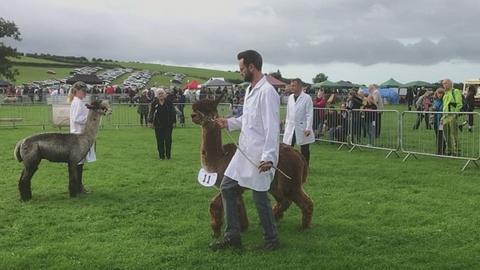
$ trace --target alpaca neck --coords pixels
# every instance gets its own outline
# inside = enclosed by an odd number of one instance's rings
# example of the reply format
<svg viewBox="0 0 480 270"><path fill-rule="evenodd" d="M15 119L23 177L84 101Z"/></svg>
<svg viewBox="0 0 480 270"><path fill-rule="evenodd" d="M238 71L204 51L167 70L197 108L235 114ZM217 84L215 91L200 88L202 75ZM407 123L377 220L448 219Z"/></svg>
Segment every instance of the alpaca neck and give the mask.
<svg viewBox="0 0 480 270"><path fill-rule="evenodd" d="M208 124L202 127L202 145L201 150L202 164L207 167L209 167L218 160L223 159L223 150L221 134L221 130L217 125L213 124Z"/></svg>
<svg viewBox="0 0 480 270"><path fill-rule="evenodd" d="M80 135L81 138L87 141L88 148L90 148L93 144L94 143L101 119L101 115L99 113L95 112L91 109L88 114L84 132Z"/></svg>

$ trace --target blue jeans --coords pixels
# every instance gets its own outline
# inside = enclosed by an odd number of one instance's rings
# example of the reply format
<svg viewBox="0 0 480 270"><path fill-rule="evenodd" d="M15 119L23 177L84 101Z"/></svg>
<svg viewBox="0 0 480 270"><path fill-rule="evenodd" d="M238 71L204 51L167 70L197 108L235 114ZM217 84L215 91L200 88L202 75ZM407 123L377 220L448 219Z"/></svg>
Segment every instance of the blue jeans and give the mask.
<svg viewBox="0 0 480 270"><path fill-rule="evenodd" d="M240 237L240 231L239 214L237 205L237 201L239 185L237 181L226 176L225 175L220 186L224 208L226 221L226 225L224 237L232 239L230 238ZM253 194L253 199L256 206L258 215L263 228L264 233L263 236L264 240L268 242L277 240L277 231L270 202L267 191L258 191L252 190Z"/></svg>

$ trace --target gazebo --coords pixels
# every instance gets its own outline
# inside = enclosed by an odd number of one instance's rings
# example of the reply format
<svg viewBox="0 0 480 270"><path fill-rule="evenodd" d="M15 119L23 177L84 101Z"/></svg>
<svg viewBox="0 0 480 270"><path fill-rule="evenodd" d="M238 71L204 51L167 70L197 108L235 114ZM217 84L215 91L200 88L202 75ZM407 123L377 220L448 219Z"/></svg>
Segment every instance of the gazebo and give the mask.
<svg viewBox="0 0 480 270"><path fill-rule="evenodd" d="M392 78L390 78L390 79L386 81L379 85L380 88L398 88L403 87L403 84L399 82Z"/></svg>
<svg viewBox="0 0 480 270"><path fill-rule="evenodd" d="M266 75L266 78L269 83L273 86L277 88L284 88L288 85L284 82L279 80L271 75Z"/></svg>
<svg viewBox="0 0 480 270"><path fill-rule="evenodd" d="M434 85L425 81L414 81L407 83L401 86L406 88L419 87L433 87Z"/></svg>
<svg viewBox="0 0 480 270"><path fill-rule="evenodd" d="M233 83L227 82L223 80L219 79L211 79L202 84L202 87L208 87L206 88L215 87L221 87L228 86L232 87L233 85Z"/></svg>
<svg viewBox="0 0 480 270"><path fill-rule="evenodd" d="M312 88L318 89L319 88L333 88L338 87L337 83L327 80L324 81L319 83L312 84Z"/></svg>

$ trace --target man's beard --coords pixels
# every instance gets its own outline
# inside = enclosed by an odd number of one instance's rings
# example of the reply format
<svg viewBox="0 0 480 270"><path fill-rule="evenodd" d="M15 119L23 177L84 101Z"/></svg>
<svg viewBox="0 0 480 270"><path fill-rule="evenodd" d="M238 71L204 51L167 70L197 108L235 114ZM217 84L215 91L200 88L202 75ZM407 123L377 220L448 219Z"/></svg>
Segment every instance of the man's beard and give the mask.
<svg viewBox="0 0 480 270"><path fill-rule="evenodd" d="M251 83L253 78L253 74L251 72L247 71L246 72L244 76L244 80L245 82L249 82Z"/></svg>

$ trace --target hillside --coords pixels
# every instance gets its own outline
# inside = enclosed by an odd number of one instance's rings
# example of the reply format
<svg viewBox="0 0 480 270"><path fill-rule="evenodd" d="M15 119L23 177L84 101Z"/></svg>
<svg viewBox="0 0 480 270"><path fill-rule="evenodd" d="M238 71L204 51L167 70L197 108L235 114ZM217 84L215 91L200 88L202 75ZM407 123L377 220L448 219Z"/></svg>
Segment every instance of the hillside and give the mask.
<svg viewBox="0 0 480 270"><path fill-rule="evenodd" d="M186 75L182 82L184 84L191 80L196 80L201 83L212 77L222 77L229 81L236 83L240 82L241 78L238 72L233 72L216 70L199 68L175 66L134 62L114 62L91 62L87 65L97 66L98 65L112 65L132 68L136 70L148 70L157 72L146 86L166 86L170 85L171 77L163 74L167 72L178 73L182 73ZM51 79L62 79L69 75L73 68L85 66L83 63L74 63L49 60L25 56L9 59L14 62L14 66L20 73L16 78L15 84L20 84L29 83L36 81ZM114 83L121 83L126 76L123 76L114 81ZM57 74L50 74L46 71L53 71Z"/></svg>

